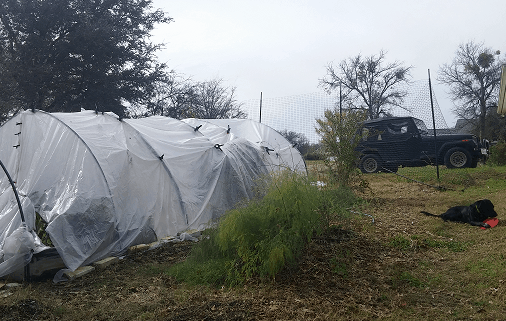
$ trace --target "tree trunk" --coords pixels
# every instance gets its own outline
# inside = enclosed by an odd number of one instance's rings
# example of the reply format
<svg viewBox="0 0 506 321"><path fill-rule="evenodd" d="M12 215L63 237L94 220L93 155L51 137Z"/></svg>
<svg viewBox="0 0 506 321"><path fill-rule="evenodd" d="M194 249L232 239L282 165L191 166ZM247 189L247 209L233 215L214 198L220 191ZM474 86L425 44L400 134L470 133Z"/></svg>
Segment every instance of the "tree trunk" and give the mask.
<svg viewBox="0 0 506 321"><path fill-rule="evenodd" d="M484 138L485 129L486 123L486 113L487 111L486 106L486 102L484 99L480 99L480 106L479 125L479 135L480 140Z"/></svg>

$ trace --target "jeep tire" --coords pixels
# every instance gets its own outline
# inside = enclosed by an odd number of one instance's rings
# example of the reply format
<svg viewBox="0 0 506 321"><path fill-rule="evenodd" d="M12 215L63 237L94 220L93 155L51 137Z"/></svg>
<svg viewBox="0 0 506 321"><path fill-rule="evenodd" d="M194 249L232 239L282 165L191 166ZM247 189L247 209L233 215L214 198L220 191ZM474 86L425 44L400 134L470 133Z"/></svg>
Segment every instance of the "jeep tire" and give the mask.
<svg viewBox="0 0 506 321"><path fill-rule="evenodd" d="M381 161L378 155L373 154L370 154L366 155L360 160L359 167L363 174L364 173L375 173L380 171L381 167Z"/></svg>
<svg viewBox="0 0 506 321"><path fill-rule="evenodd" d="M449 149L446 153L444 158L444 162L447 168L459 168L470 167L472 162L471 154L465 149L460 147L456 147Z"/></svg>

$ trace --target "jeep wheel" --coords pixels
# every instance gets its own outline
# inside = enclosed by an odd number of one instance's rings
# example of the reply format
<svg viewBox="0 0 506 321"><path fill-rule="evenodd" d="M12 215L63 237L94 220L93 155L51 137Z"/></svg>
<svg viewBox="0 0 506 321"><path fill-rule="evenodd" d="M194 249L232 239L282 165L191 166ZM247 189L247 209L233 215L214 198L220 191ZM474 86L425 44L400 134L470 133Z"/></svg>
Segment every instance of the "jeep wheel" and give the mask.
<svg viewBox="0 0 506 321"><path fill-rule="evenodd" d="M362 158L360 162L359 167L363 174L364 173L375 173L379 171L381 162L379 156L371 154L370 155L366 155Z"/></svg>
<svg viewBox="0 0 506 321"><path fill-rule="evenodd" d="M445 154L445 158L444 161L447 168L460 168L469 167L471 164L471 156L469 152L465 149L460 147L455 147L448 150L449 151Z"/></svg>

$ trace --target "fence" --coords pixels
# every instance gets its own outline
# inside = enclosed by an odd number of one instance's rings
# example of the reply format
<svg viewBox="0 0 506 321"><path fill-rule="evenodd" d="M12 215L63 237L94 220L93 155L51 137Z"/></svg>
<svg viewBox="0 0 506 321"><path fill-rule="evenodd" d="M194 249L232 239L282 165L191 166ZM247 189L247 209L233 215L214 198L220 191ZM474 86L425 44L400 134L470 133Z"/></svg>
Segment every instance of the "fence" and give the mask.
<svg viewBox="0 0 506 321"><path fill-rule="evenodd" d="M324 111L338 107L339 98L338 94L330 95L322 91L318 92L282 97L263 97L262 101L261 118L261 122L279 131L286 130L304 134L311 143L316 143L320 140L315 130L316 124L316 119L323 118ZM428 128L433 128L431 106L428 80L415 81L406 87L407 95L404 100L402 107L396 107L389 111L394 116L412 116L423 120ZM248 118L260 121L260 98L246 101L243 107L248 114ZM436 129L448 129L448 126L440 109L435 96L433 95Z"/></svg>
<svg viewBox="0 0 506 321"><path fill-rule="evenodd" d="M263 97L261 105L261 122L279 131L286 130L304 134L310 143L318 143L320 138L315 131L316 119L323 119L325 110L336 108L339 100L338 95L330 95L323 92L304 94L285 97ZM389 113L393 116L411 116L422 120L429 132L435 127L438 136L444 133L453 132L448 126L440 109L434 93L432 93L432 101L434 113L434 120L432 113L430 92L428 80L410 82L405 89L407 93L402 106L390 109ZM463 174L467 175L465 171L450 169L443 166L440 171L429 158L423 163L423 156L422 163L432 166L412 167L402 168L397 174L410 176L405 178L420 181L430 181L433 186L443 187ZM245 101L244 107L250 119L260 120L260 99ZM393 152L398 157L419 157L408 147L400 147ZM462 153L456 153L455 162L461 161ZM467 165L476 164L474 156ZM440 149L446 155L450 154ZM409 139L405 145L409 146ZM438 165L442 165L441 158Z"/></svg>

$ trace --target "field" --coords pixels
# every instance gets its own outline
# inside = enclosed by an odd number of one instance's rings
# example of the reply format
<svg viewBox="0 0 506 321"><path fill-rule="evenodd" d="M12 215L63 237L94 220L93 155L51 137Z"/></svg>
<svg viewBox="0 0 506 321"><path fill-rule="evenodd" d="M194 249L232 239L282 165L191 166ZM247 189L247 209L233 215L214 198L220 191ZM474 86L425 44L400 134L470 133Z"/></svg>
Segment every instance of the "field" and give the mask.
<svg viewBox="0 0 506 321"><path fill-rule="evenodd" d="M185 259L194 243L187 242L170 244L153 250L127 256L118 263L102 271L96 271L74 281L54 284L49 280L42 280L11 289L0 289L0 314L3 320L365 320L369 319L392 320L496 320L506 319L506 244L504 236L506 205L506 167L480 166L471 170L442 171L444 189L421 184L392 174L375 174L365 176L370 186L359 195L364 200L347 216L336 222L330 233L313 239L296 265L286 269L272 281L251 280L245 285L238 288L193 286L178 282L166 274L168 267ZM420 214L421 209L438 214L455 205L467 205L481 198L488 198L495 204L500 222L494 229L483 230L469 225L447 222ZM429 171L401 169L398 173L437 186Z"/></svg>

